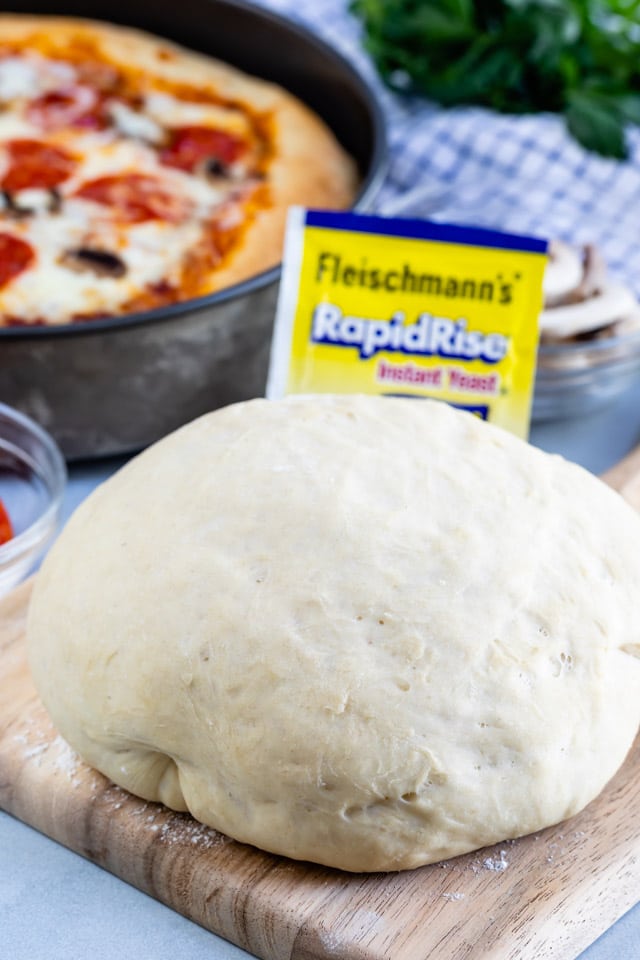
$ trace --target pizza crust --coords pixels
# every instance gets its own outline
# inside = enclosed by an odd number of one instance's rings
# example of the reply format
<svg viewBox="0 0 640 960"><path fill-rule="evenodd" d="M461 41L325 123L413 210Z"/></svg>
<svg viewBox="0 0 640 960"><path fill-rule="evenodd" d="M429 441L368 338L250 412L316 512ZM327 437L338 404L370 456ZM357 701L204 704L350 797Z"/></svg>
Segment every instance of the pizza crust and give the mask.
<svg viewBox="0 0 640 960"><path fill-rule="evenodd" d="M269 187L273 201L269 208L259 210L229 261L210 278L212 289L219 290L245 278L277 265L282 259L282 245L289 206L298 205L313 208L343 209L351 206L356 188L356 174L353 162L337 145L333 135L312 113L288 96L280 98L274 125L275 141L275 155L269 169Z"/></svg>
<svg viewBox="0 0 640 960"><path fill-rule="evenodd" d="M273 151L268 170L269 206L259 210L256 219L249 222L243 231L239 243L216 269L202 279L203 293L223 289L280 263L287 208L296 204L337 209L350 206L356 193L358 176L354 161L348 156L324 122L300 101L278 86L246 74L229 65L136 29L76 18L27 16L0 14L0 37L7 42L32 42L37 50L39 36L62 47L70 40L84 36L97 44L99 50L108 61L129 71L132 64L170 84L183 84L219 94L227 102L234 102L254 116L261 115L273 135Z"/></svg>
<svg viewBox="0 0 640 960"><path fill-rule="evenodd" d="M147 799L166 803L243 842L285 855L355 871L406 869L541 829L579 811L599 792L623 761L640 723L640 670L637 605L640 576L640 519L620 497L584 471L437 401L325 396L242 403L201 418L147 450L91 495L73 516L38 573L28 620L29 659L36 685L57 729L84 758L119 785Z"/></svg>

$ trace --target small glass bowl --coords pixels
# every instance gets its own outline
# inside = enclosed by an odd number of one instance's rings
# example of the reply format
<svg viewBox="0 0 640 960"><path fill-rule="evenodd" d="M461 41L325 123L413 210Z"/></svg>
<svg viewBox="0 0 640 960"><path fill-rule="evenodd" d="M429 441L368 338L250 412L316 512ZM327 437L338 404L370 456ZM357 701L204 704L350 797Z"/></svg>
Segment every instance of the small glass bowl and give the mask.
<svg viewBox="0 0 640 960"><path fill-rule="evenodd" d="M32 571L45 548L55 534L59 520L67 474L64 459L52 437L30 418L10 407L0 403L0 497L11 521L14 536L0 547L0 596L4 595Z"/></svg>
<svg viewBox="0 0 640 960"><path fill-rule="evenodd" d="M605 406L640 380L640 330L616 336L552 343L541 343L539 347L532 415L533 422L580 416Z"/></svg>

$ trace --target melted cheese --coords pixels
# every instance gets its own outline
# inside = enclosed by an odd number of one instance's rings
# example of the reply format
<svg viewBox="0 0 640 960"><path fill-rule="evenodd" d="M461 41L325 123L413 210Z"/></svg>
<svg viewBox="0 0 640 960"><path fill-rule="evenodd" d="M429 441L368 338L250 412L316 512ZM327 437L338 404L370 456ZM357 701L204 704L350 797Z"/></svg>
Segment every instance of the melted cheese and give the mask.
<svg viewBox="0 0 640 960"><path fill-rule="evenodd" d="M158 123L168 128L194 125L211 126L227 132L242 135L250 132L250 125L247 116L239 110L208 103L194 103L183 101L164 93L153 92L147 95L145 99L145 113Z"/></svg>
<svg viewBox="0 0 640 960"><path fill-rule="evenodd" d="M17 98L30 98L38 96L41 92L40 82L36 65L32 62L26 60L22 57L8 57L0 62L0 101L8 102Z"/></svg>
<svg viewBox="0 0 640 960"><path fill-rule="evenodd" d="M58 61L45 59L34 53L27 53L21 56L10 56L0 60L0 101L11 102L17 99L33 99L48 91L72 85L76 79L76 73L72 66Z"/></svg>
<svg viewBox="0 0 640 960"><path fill-rule="evenodd" d="M54 217L38 215L12 225L11 232L32 244L38 253L35 265L20 275L1 292L0 300L4 314L28 321L43 319L52 324L67 323L70 314L114 313L148 286L164 281L179 284L184 257L199 242L201 226L195 220L176 225L150 221L124 229L102 223L98 229L93 222L91 204L76 199L67 203L63 212ZM128 268L122 277L98 276L90 270L76 271L61 264L64 252L82 247L101 249L117 254Z"/></svg>
<svg viewBox="0 0 640 960"><path fill-rule="evenodd" d="M137 138L153 143L160 143L163 138L163 130L159 123L143 113L133 110L126 105L117 101L115 101L109 105L109 112L119 132L128 137Z"/></svg>

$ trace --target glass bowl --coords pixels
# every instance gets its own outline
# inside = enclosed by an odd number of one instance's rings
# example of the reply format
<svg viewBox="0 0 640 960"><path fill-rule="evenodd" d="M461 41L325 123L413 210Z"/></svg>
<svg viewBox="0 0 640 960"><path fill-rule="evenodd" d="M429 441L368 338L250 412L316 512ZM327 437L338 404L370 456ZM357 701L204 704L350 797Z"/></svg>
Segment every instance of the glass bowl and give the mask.
<svg viewBox="0 0 640 960"><path fill-rule="evenodd" d="M49 434L28 417L9 406L0 403L0 496L12 524L14 536L0 547L0 596L7 593L33 570L44 550L55 534L59 520L66 479L65 462L56 444Z"/></svg>
<svg viewBox="0 0 640 960"><path fill-rule="evenodd" d="M640 377L640 330L617 336L539 344L532 417L534 422L577 416L599 409L629 389Z"/></svg>

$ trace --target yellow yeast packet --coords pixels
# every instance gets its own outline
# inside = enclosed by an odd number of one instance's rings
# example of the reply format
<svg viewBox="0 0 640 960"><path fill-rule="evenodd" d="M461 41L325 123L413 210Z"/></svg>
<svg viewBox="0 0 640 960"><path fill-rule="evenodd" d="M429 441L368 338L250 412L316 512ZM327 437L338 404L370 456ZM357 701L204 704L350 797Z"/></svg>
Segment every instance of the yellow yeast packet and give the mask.
<svg viewBox="0 0 640 960"><path fill-rule="evenodd" d="M295 393L369 393L393 396L437 398L472 412L525 438L528 434L535 370L547 241L478 228L396 218L295 208L289 212L281 284L272 345L267 391L269 399Z"/></svg>

